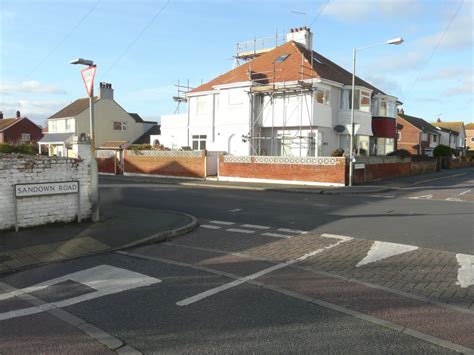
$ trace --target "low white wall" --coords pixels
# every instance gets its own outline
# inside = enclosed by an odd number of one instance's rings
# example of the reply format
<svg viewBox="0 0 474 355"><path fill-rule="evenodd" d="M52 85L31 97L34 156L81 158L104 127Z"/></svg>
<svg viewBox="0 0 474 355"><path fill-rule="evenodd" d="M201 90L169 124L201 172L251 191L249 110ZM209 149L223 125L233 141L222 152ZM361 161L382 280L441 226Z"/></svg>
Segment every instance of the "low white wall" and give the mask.
<svg viewBox="0 0 474 355"><path fill-rule="evenodd" d="M15 224L14 205L15 200L14 191L14 184L71 181L79 181L80 191L81 219L91 218L91 202L90 197L91 189L90 160L89 145L86 150L79 150L80 159L46 157L11 154L0 154L0 230L14 228ZM77 194L65 194L61 195L52 195L18 198L17 202L19 227L27 227L59 222L71 222L77 218Z"/></svg>

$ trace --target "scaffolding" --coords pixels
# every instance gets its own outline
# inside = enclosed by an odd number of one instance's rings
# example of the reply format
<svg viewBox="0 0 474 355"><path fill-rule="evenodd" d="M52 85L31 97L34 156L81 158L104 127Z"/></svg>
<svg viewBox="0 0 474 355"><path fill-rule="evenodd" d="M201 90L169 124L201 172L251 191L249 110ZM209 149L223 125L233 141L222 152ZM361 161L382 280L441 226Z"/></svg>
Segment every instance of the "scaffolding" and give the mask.
<svg viewBox="0 0 474 355"><path fill-rule="evenodd" d="M260 38L248 41L240 42L236 44L236 54L232 57L234 57L234 68L239 66L271 50L280 45L284 44L286 40L286 34L280 34L279 35L277 31L274 36Z"/></svg>
<svg viewBox="0 0 474 355"><path fill-rule="evenodd" d="M181 103L187 103L188 101L186 94L195 88L189 86L189 79L187 79L187 84L185 85L181 85L179 79L178 82L175 86L177 89L177 95L172 97L174 98L173 99L176 103L177 101L177 106L175 110L174 114L179 114L180 112L180 107Z"/></svg>
<svg viewBox="0 0 474 355"><path fill-rule="evenodd" d="M250 142L251 155L263 155L262 142L266 141L270 141L270 150L269 155L275 155L277 148L276 142L290 142L291 146L295 140L299 145L299 157L303 155L302 148L305 143L309 150L313 148L318 138L314 132L313 117L314 95L314 69L305 65L304 55L302 52L300 70L300 79L296 81L278 81L278 75L281 71L278 67L277 61L273 62L273 70L262 72L256 72L251 70L251 62L247 63L248 67L248 74L251 85L248 91L250 102L250 129L247 135L242 136L242 140ZM289 116L290 118L296 109L299 109L300 118L298 130L292 135L290 128L286 126ZM275 99L280 96L283 101L282 125L275 126ZM270 105L272 125L264 128L270 128L271 136L262 136L263 122L263 116ZM285 98L291 96L295 96L296 94L298 98L298 105L292 113L288 116L287 108ZM303 122L303 113L305 107L307 112L308 122ZM307 136L303 136L303 126L310 131ZM311 99L311 105L308 107L307 93L310 93ZM282 133L275 134L275 129L281 129ZM265 102L266 97L269 99ZM296 126L289 126L293 128Z"/></svg>

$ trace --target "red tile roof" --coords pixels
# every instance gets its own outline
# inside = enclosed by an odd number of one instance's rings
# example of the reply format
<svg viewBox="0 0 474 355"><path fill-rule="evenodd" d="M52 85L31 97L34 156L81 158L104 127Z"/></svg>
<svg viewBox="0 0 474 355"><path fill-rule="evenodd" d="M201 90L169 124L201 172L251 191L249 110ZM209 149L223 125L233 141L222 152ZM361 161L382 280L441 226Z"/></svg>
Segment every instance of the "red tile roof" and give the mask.
<svg viewBox="0 0 474 355"><path fill-rule="evenodd" d="M0 131L4 131L5 130L14 124L18 122L24 118L3 118L5 119L0 119Z"/></svg>
<svg viewBox="0 0 474 355"><path fill-rule="evenodd" d="M319 78L337 82L347 85L352 84L352 74L338 65L313 50L313 65L310 64L311 58L311 51L307 49L302 45L294 41L290 41L267 52L244 64L225 73L202 85L190 91L192 93L212 90L214 86L249 81L251 71L253 80L261 84L270 84L274 82L296 81L304 79ZM364 86L374 90L375 94L379 93L384 94L383 92L360 78L356 77L356 85ZM275 63L276 59L287 54L289 56L281 62Z"/></svg>

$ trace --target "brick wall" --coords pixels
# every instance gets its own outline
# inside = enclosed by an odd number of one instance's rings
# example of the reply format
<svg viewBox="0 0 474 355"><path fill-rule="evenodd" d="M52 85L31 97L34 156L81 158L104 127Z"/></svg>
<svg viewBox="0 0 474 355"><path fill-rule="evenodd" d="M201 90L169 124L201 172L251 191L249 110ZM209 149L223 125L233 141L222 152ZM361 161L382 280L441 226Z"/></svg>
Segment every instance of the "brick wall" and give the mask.
<svg viewBox="0 0 474 355"><path fill-rule="evenodd" d="M39 156L21 156L8 154L0 154L0 230L13 228L15 223L14 212L14 184L27 183L56 182L78 180L80 185L81 217L85 219L90 218L91 211L90 192L90 158L86 156L81 160L65 158L58 158ZM63 195L55 195L28 197L17 199L19 227L26 227L58 222L69 222L77 219L77 194L67 194Z"/></svg>
<svg viewBox="0 0 474 355"><path fill-rule="evenodd" d="M98 172L101 173L116 174L117 172L117 160L116 156L117 154L115 150L105 150L99 149L97 150L96 151L96 159L98 168Z"/></svg>
<svg viewBox="0 0 474 355"><path fill-rule="evenodd" d="M418 149L419 151L420 137L420 130L412 125L404 119L398 116L396 120L397 124L404 126L399 130L400 136L400 140L397 141L397 149L403 149L409 152L414 155L419 154ZM429 147L429 142L422 142L422 149Z"/></svg>
<svg viewBox="0 0 474 355"><path fill-rule="evenodd" d="M249 157L221 156L219 160L219 180L265 180L287 182L296 182L318 184L341 185L345 185L345 178L346 158L340 158L329 157L319 158L301 158L279 157Z"/></svg>
<svg viewBox="0 0 474 355"><path fill-rule="evenodd" d="M165 176L183 177L202 178L206 178L206 158L205 151L138 151L126 150L124 158L124 174L147 174Z"/></svg>
<svg viewBox="0 0 474 355"><path fill-rule="evenodd" d="M422 161L412 161L412 158L388 157L357 157L357 164L363 164L365 165L364 169L354 169L354 183L359 184L365 182L412 175L433 172L437 172L437 162L435 158Z"/></svg>

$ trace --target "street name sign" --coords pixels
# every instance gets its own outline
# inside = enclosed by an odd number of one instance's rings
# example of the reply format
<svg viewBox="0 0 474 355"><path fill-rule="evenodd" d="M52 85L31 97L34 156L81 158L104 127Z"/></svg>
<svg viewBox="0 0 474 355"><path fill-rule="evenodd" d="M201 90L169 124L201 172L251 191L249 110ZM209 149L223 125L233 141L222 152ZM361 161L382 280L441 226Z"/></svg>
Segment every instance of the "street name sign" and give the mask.
<svg viewBox="0 0 474 355"><path fill-rule="evenodd" d="M94 65L89 67L82 70L81 69L81 73L86 89L87 93L89 97L92 95L92 91L94 83L94 79L96 71L96 66Z"/></svg>
<svg viewBox="0 0 474 355"><path fill-rule="evenodd" d="M17 198L22 197L28 197L46 195L62 194L79 193L79 181L69 181L67 182L52 182L40 183L18 184L15 185L15 195Z"/></svg>

